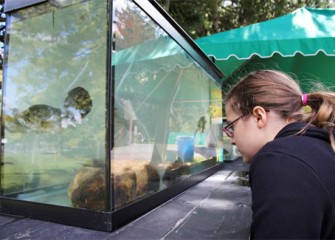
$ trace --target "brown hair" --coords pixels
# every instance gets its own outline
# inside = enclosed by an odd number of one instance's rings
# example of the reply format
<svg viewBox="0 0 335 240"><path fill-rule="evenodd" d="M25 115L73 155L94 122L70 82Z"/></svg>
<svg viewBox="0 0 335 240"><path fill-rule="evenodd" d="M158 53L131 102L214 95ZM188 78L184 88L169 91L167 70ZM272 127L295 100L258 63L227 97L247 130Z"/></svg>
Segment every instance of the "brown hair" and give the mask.
<svg viewBox="0 0 335 240"><path fill-rule="evenodd" d="M230 91L225 97L224 102L230 106L232 110L246 116L252 113L253 108L256 106L261 106L265 109L277 112L282 118L291 119L296 121L305 122L327 130L329 133L332 147L335 152L335 141L332 133L335 126L335 93L328 91L320 91L307 94L307 104L310 108L309 111L303 111L302 104L302 92L297 82L290 77L289 75L279 71L273 70L261 70L250 73L239 81Z"/></svg>

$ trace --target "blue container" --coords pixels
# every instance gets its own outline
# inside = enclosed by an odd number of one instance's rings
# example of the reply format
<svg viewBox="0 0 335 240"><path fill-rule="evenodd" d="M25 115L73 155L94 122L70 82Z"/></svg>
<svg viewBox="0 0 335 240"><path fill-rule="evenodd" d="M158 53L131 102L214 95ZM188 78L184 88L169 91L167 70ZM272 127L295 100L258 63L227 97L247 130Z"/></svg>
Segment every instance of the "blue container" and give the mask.
<svg viewBox="0 0 335 240"><path fill-rule="evenodd" d="M178 154L179 159L183 161L184 162L190 162L193 160L194 156L194 137L192 136L178 136L176 140L177 140L177 144Z"/></svg>

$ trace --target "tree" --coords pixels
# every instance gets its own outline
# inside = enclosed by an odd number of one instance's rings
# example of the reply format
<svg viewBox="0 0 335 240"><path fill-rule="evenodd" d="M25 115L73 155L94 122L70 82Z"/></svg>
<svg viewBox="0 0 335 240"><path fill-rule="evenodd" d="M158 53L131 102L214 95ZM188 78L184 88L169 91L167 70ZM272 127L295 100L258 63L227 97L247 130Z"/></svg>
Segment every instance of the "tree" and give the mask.
<svg viewBox="0 0 335 240"><path fill-rule="evenodd" d="M182 1L178 0L157 0L166 11L175 19L177 23L181 25L186 32L194 39L215 33L229 30L281 16L303 6L308 7L324 8L335 7L334 0L199 0L195 1L191 0Z"/></svg>

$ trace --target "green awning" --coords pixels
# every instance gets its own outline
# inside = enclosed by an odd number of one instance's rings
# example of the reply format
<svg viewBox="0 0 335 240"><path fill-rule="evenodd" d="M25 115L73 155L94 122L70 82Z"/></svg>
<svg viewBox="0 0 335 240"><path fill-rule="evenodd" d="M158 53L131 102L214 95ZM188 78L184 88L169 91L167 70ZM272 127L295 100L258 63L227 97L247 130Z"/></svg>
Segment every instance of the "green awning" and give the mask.
<svg viewBox="0 0 335 240"><path fill-rule="evenodd" d="M112 63L113 66L118 66L120 69L123 65L127 68L131 65L131 72L135 74L139 74L146 71L153 72L157 72L163 69L167 71L173 71L176 67L185 68L189 67L191 65L196 65L196 62L173 40L169 38L165 38L161 37L154 40L150 40L135 46L113 52Z"/></svg>
<svg viewBox="0 0 335 240"><path fill-rule="evenodd" d="M314 80L319 80L331 85L335 85L335 70L334 66L335 50L335 9L326 9L300 8L289 14L270 20L240 28L215 34L197 39L196 42L200 47L216 64L225 75L227 80L238 72L242 73L261 68L273 68L292 73L299 77L308 76ZM311 63L305 63L311 59ZM291 57L296 59L287 60ZM301 60L302 57L307 59Z"/></svg>

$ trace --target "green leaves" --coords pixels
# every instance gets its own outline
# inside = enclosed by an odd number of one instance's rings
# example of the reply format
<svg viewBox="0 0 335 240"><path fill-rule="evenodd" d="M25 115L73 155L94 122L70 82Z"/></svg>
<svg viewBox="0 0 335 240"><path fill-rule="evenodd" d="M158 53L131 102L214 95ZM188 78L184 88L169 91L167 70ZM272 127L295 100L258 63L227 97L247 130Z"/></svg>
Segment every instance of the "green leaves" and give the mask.
<svg viewBox="0 0 335 240"><path fill-rule="evenodd" d="M225 31L236 28L263 21L284 15L300 7L311 7L322 8L335 7L335 3L330 0L247 0L203 0L193 1L189 0L185 1L171 0L157 0L169 13L185 30L190 36L194 39L215 33Z"/></svg>

